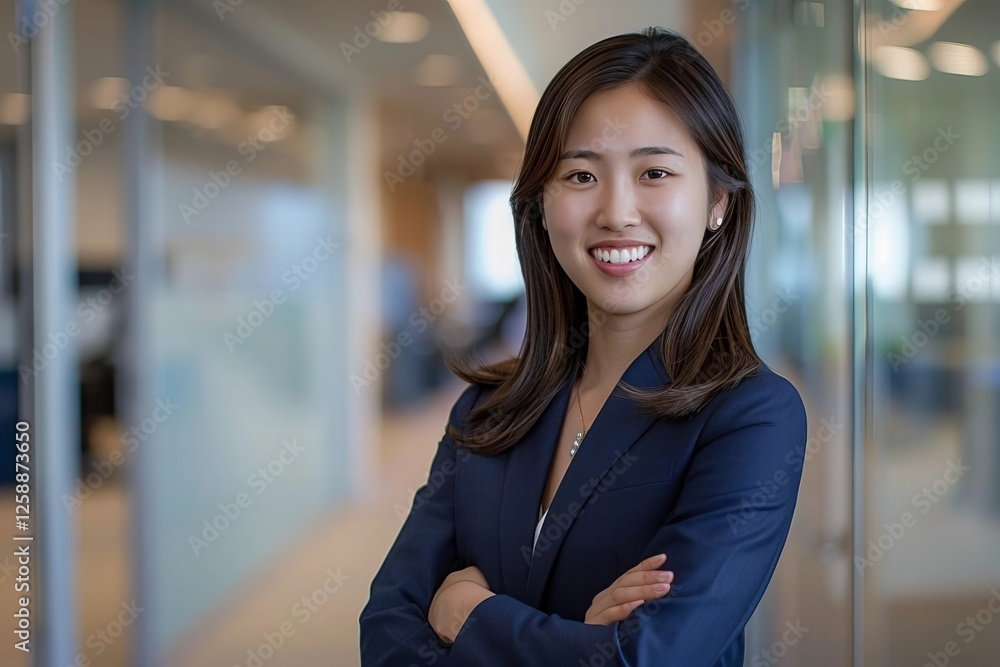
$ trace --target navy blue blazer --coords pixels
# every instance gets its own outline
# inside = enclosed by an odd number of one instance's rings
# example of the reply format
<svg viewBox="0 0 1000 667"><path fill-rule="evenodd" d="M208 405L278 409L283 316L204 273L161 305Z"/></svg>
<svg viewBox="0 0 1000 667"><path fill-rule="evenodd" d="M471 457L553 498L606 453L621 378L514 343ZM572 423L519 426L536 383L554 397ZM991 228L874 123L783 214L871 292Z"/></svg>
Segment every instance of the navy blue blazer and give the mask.
<svg viewBox="0 0 1000 667"><path fill-rule="evenodd" d="M372 583L370 597L359 618L361 661L364 667L480 666L485 667L579 667L583 666L678 667L742 666L745 626L765 591L785 542L795 506L805 452L807 424L805 408L796 387L764 365L733 388L718 392L697 415L681 419L655 418L640 412L632 401L612 391L567 470L548 511L534 552L532 546L546 479L579 367L576 363L570 377L521 443L491 458L458 447L448 433L440 440L427 481L416 493L409 514ZM668 555L662 568L676 574L669 594L639 606L623 621L608 626L583 623L594 597L639 561L661 552ZM495 595L478 604L450 646L441 643L426 619L431 599L447 575L471 565L479 567ZM653 343L627 368L621 380L648 389L670 381ZM461 431L466 415L495 388L470 384L454 404L448 421Z"/></svg>

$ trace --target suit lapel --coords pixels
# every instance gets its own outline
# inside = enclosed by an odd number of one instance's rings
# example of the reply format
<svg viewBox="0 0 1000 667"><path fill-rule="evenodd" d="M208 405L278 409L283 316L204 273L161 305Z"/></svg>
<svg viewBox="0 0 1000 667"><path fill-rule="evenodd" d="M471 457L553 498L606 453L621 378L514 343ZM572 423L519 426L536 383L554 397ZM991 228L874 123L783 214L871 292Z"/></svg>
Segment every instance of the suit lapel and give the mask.
<svg viewBox="0 0 1000 667"><path fill-rule="evenodd" d="M557 444L572 387L576 380L579 368L575 362L567 380L551 400L539 419L522 441L512 448L507 464L501 505L500 528L501 564L505 589L518 597L524 592L532 559L532 543L550 463Z"/></svg>
<svg viewBox="0 0 1000 667"><path fill-rule="evenodd" d="M524 591L523 601L537 608L557 555L576 518L603 477L656 419L639 411L632 401L618 394L618 387L613 391L592 423L583 444L569 465L548 511L539 539L537 552L532 554L534 534L549 467L557 445L567 446L571 443L557 443L569 401L570 391L579 373L579 364L574 364L568 379L525 439L513 448L507 467L501 513L501 555L504 581L509 592ZM656 350L654 341L628 367L620 380L636 388L648 389L665 385L670 380Z"/></svg>

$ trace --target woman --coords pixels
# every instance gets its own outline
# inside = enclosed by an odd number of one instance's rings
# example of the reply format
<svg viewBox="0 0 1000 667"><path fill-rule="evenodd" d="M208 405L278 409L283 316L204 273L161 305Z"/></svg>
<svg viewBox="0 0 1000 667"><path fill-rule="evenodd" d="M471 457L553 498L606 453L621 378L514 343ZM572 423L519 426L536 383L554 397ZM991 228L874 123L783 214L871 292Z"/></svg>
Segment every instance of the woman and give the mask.
<svg viewBox="0 0 1000 667"><path fill-rule="evenodd" d="M795 505L806 438L806 411L795 387L761 362L750 339L744 301L744 275L754 208L742 133L734 102L708 63L684 38L670 30L653 28L598 41L564 66L545 90L530 128L525 155L511 197L519 258L526 285L529 321L519 357L478 370L455 364L452 370L470 383L453 407L428 478L375 579L360 619L362 663L367 666L454 665L567 667L584 665L679 666L743 665L745 625L761 598L784 544Z"/></svg>

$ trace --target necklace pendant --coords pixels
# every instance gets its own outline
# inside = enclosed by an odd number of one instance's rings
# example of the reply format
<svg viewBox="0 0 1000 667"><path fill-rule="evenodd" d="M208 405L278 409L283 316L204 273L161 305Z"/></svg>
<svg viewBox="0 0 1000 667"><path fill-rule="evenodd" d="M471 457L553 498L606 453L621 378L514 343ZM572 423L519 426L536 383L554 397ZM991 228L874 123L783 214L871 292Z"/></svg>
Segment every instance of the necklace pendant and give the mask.
<svg viewBox="0 0 1000 667"><path fill-rule="evenodd" d="M574 443L569 453L570 457L573 457L579 448L582 442L583 437L583 433L577 433Z"/></svg>

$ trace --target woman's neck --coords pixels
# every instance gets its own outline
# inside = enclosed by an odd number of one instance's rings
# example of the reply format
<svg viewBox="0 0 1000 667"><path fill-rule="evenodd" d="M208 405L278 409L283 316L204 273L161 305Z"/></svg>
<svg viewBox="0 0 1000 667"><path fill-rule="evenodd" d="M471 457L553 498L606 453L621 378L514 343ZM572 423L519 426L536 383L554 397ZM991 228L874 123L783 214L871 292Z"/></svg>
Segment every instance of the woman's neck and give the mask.
<svg viewBox="0 0 1000 667"><path fill-rule="evenodd" d="M631 364L662 332L662 325L657 323L653 325L627 329L610 326L606 318L602 327L591 326L586 357L583 370L578 379L578 385L584 394L594 390L607 389L606 394L611 391Z"/></svg>

